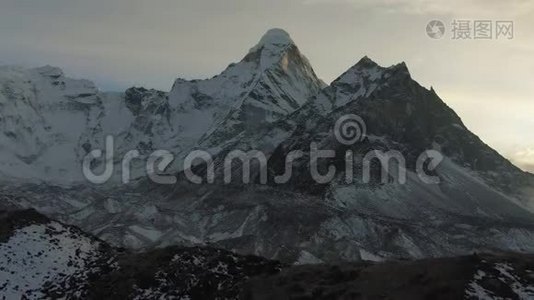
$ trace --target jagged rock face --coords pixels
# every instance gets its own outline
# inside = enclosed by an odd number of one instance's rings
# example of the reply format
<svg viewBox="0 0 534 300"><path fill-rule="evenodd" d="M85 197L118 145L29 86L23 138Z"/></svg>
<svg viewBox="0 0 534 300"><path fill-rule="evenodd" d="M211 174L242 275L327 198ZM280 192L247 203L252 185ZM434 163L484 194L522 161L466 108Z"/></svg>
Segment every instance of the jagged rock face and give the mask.
<svg viewBox="0 0 534 300"><path fill-rule="evenodd" d="M36 179L62 180L74 166L71 162L79 160L81 146L80 135L87 134L98 126L94 121L102 112L102 99L97 89L90 81L67 79L59 69L47 66L41 68L25 70L12 67L1 67L0 72L0 84L1 122L2 130L0 144L2 145L1 156L2 171L5 177L17 177L27 180Z"/></svg>
<svg viewBox="0 0 534 300"><path fill-rule="evenodd" d="M326 87L314 74L307 60L284 32L274 30L267 33L242 61L231 65L219 75L207 80L187 81L178 78L169 94L140 88L129 89L125 94L98 94L101 100L89 105L99 112L81 139L84 151L102 147L103 137L111 132L116 135L117 153L139 148L144 155L157 148L173 151L177 158L174 171L178 173L178 184L170 186L152 184L149 180L139 179L134 185L99 188L82 184L59 188L42 185L6 186L2 188L3 205L18 207L33 207L64 222L73 223L115 245L138 249L172 245L202 245L208 243L247 254L255 254L290 262L352 261L366 258L429 257L469 253L475 249L501 249L526 252L534 252L533 193L534 180L531 175L521 172L470 132L455 113L431 90L424 89L412 79L404 63L383 68L366 57ZM349 149L355 154L354 173L361 174L363 157L371 150L399 150L406 159L407 179L405 185L391 180L380 182L381 169L373 165L373 180L367 184L357 175L352 183L345 183L346 175L344 153ZM263 151L268 161L268 185L259 184L259 169L252 170L252 184L222 184L224 155L235 149ZM180 162L190 149L206 149L214 154L216 179L214 184L194 185L185 179ZM350 145L339 144L333 133L336 121L346 114L358 114L367 124L367 136L363 141ZM309 159L311 142L317 143L321 149L336 150L336 158L318 163L322 172L332 165L339 171L333 181L319 184L311 177ZM440 150L446 157L433 173L441 179L438 185L423 184L415 171L415 162L419 154L426 149ZM278 184L272 179L284 172L286 158L292 150L302 150L305 156L293 163L293 175L286 184ZM194 171L201 176L207 170L200 164ZM233 173L237 179L244 170L238 165Z"/></svg>

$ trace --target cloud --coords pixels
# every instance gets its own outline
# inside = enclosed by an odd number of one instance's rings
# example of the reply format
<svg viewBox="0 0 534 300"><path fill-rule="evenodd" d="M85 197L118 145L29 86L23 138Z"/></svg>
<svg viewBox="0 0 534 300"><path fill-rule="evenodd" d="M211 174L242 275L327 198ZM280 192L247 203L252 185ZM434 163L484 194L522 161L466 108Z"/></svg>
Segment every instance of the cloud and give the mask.
<svg viewBox="0 0 534 300"><path fill-rule="evenodd" d="M460 17L465 16L496 17L507 17L525 15L534 11L534 2L527 0L512 0L508 1L496 0L451 0L447 1L437 0L300 0L305 4L311 5L318 4L349 4L361 9L369 9L376 8L388 12L397 12L410 14L431 15L451 15Z"/></svg>
<svg viewBox="0 0 534 300"><path fill-rule="evenodd" d="M530 147L526 148L516 152L512 157L512 161L524 170L534 173L534 147Z"/></svg>
<svg viewBox="0 0 534 300"><path fill-rule="evenodd" d="M534 164L525 164L527 165L523 165L522 168L524 170L533 174L534 174Z"/></svg>

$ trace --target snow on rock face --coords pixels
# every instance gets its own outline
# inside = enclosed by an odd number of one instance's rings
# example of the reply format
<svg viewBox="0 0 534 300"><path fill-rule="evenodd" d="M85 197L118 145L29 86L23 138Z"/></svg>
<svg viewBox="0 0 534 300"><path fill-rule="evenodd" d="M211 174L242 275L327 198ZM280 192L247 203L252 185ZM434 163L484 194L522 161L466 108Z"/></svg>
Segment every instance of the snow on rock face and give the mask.
<svg viewBox="0 0 534 300"><path fill-rule="evenodd" d="M387 87L387 81L392 75L399 74L409 77L409 73L404 63L398 64L387 68L380 66L369 58L366 56L356 64L332 82L331 87L335 95L335 107L339 107L345 105L351 101L355 101L362 98L369 97L375 90Z"/></svg>
<svg viewBox="0 0 534 300"><path fill-rule="evenodd" d="M58 180L68 182L75 168L79 173L79 166L73 165L78 158L81 148L78 142L79 136L85 132L92 129L96 124L92 121L101 113L101 105L99 93L95 86L90 81L65 78L62 71L57 68L48 66L34 69L25 69L14 67L0 67L0 116L0 164L4 176L28 179Z"/></svg>
<svg viewBox="0 0 534 300"><path fill-rule="evenodd" d="M508 262L499 262L491 263L483 261L474 275L472 280L469 282L465 291L465 299L503 299L503 295L508 299L534 299L534 285L532 281L534 271L527 269L520 269Z"/></svg>
<svg viewBox="0 0 534 300"><path fill-rule="evenodd" d="M103 149L106 135L113 135L115 139L117 165L114 182L118 183L120 156L131 150L139 150L144 158L151 150L162 149L172 151L176 156L174 170L181 171L181 161L191 149L202 143L214 148L244 133L274 122L296 110L323 87L323 83L318 79L308 61L298 50L287 33L280 30L270 30L242 61L231 65L220 74L210 79L189 81L178 79L169 93L141 88L131 88L123 93L105 93L98 90L91 81L67 78L60 68L48 66L32 69L25 69L14 67L0 67L0 128L0 167L3 177L66 184L86 182L80 167L84 156L93 149ZM142 176L144 164L134 162L132 177Z"/></svg>
<svg viewBox="0 0 534 300"><path fill-rule="evenodd" d="M164 298L197 299L235 299L239 293L242 282L255 275L269 275L279 272L284 265L277 262L254 256L241 256L221 249L195 247L191 248L172 247L154 250L146 253L132 253L110 247L105 243L82 232L78 229L49 219L32 210L0 212L0 283L0 299L106 299L110 297L118 299L160 299Z"/></svg>
<svg viewBox="0 0 534 300"><path fill-rule="evenodd" d="M64 74L62 70L60 68L48 65L41 67L35 69L38 73L46 77L49 77L55 79L59 79L59 78L64 76Z"/></svg>
<svg viewBox="0 0 534 300"><path fill-rule="evenodd" d="M324 263L323 261L317 258L312 254L308 252L303 250L303 252L302 250L298 259L295 263L295 265L312 264L319 264Z"/></svg>
<svg viewBox="0 0 534 300"><path fill-rule="evenodd" d="M9 299L21 298L30 299L41 299L58 287L60 292L74 289L68 285L73 283L86 281L91 271L91 267L102 255L101 243L94 239L88 237L71 227L67 227L57 222L52 221L45 223L32 224L15 230L7 240L0 243L0 294ZM78 285L74 294L79 296L83 295L83 285Z"/></svg>
<svg viewBox="0 0 534 300"><path fill-rule="evenodd" d="M285 63L284 60L279 60L283 57L281 54L294 44L288 33L281 29L271 29L262 37L260 41L257 45L250 49L249 54L247 57L259 55L260 59L260 66L261 70L265 70L275 64L280 62Z"/></svg>
<svg viewBox="0 0 534 300"><path fill-rule="evenodd" d="M202 138L195 141L210 148L222 145L243 134L247 134L274 122L293 112L301 106L310 98L316 95L323 87L322 81L318 79L308 61L293 43L288 34L280 30L270 30L261 40L240 62L231 65L220 74L208 80L186 81L182 79L177 79L169 96L169 102L181 114L180 123L186 135L201 131Z"/></svg>
<svg viewBox="0 0 534 300"><path fill-rule="evenodd" d="M294 43L289 34L285 30L277 28L275 28L267 31L262 37L257 45L250 49L249 53L255 52L260 49L263 48L277 49L283 47L294 44Z"/></svg>

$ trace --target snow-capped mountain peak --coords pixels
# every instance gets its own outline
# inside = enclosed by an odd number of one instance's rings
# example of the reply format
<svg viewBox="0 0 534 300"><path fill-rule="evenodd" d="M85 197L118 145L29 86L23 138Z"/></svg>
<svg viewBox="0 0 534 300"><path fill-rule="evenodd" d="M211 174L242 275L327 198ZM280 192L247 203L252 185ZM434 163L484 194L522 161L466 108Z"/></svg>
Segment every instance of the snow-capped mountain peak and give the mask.
<svg viewBox="0 0 534 300"><path fill-rule="evenodd" d="M330 87L336 96L335 107L339 107L345 105L350 102L364 97L368 97L377 90L389 86L388 80L394 79L403 81L412 79L405 63L403 62L387 67L381 66L365 55L363 58L332 82Z"/></svg>
<svg viewBox="0 0 534 300"><path fill-rule="evenodd" d="M324 87L324 83L317 77L307 58L300 51L286 32L280 29L270 29L240 62L232 64L220 74L208 80L194 81L189 82L180 79L176 81L170 94L169 99L172 105L182 107L186 111L195 111L197 107L203 107L202 111L213 110L213 118L202 124L209 126L201 140L206 145L215 146L231 137L236 137L245 131L276 121L281 117L291 113L301 106L310 98L314 96Z"/></svg>
<svg viewBox="0 0 534 300"><path fill-rule="evenodd" d="M287 32L282 29L275 28L269 30L263 35L258 44L249 50L249 53L253 53L263 48L263 49L268 50L274 52L294 44L294 43L290 36Z"/></svg>
<svg viewBox="0 0 534 300"><path fill-rule="evenodd" d="M243 60L246 62L256 62L259 68L260 72L264 72L270 69L279 68L287 72L292 59L296 64L309 65L308 61L300 52L288 33L281 29L272 29L267 31L256 45L250 49L248 53Z"/></svg>

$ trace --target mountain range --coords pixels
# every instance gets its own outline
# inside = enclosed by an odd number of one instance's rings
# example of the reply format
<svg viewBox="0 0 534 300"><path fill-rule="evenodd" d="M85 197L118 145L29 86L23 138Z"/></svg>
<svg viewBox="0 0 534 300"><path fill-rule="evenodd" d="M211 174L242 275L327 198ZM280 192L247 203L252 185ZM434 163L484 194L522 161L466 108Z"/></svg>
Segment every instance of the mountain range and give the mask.
<svg viewBox="0 0 534 300"><path fill-rule="evenodd" d="M317 77L310 63L284 30L274 29L267 32L241 61L229 65L221 74L205 80L176 80L169 92L134 87L122 92L102 92L90 81L69 78L58 68L48 66L32 69L8 66L0 67L0 140L1 208L9 210L30 208L66 224L73 224L113 246L145 251L176 245L190 247L207 246L229 250L241 254L252 254L292 264L371 260L378 261L396 258L424 258L470 254L474 251L502 250L534 253L534 175L522 171L482 141L464 125L461 119L435 92L419 85L411 76L405 62L384 68L366 56L328 85ZM366 153L376 150L400 152L405 160L406 182L398 182L388 171L386 180L380 180L385 171L373 163L370 182L356 176L350 183L346 183L345 152L354 154L353 172L362 173ZM262 169L252 168L252 182L247 184L234 180L229 183L222 182L226 157L234 150L259 150L267 159L266 182L262 183ZM106 149L105 140L110 134L114 139L114 174L104 185L89 183L82 173L82 160L94 150ZM164 172L177 177L176 184L156 184L146 177L145 162L152 152L163 149L171 152L175 159ZM336 122L347 115L357 115L365 122L366 132L361 142L346 145L335 139ZM333 165L338 171L332 180L321 184L312 178L309 161L312 144L335 151L336 157L319 161L317 167L324 173ZM200 163L184 170L184 160L192 150L203 150L213 156L214 183L196 184L187 179L187 170L205 178L211 165ZM423 182L416 172L419 155L428 150L438 151L444 158L431 172L440 181L436 185ZM140 156L132 162L131 183L121 183L121 161L129 150L138 150ZM287 155L299 149L303 157L292 164L292 177L281 185L274 178L284 172ZM236 179L244 172L243 165L232 165ZM95 160L95 169L104 167L101 160Z"/></svg>

